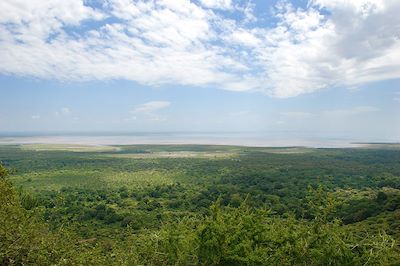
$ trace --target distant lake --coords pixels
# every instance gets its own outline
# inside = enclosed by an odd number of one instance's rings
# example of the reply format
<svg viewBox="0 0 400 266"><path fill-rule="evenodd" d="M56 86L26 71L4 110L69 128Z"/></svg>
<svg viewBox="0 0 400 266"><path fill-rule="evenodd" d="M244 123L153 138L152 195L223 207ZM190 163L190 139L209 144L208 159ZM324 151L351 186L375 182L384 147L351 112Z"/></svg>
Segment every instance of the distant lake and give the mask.
<svg viewBox="0 0 400 266"><path fill-rule="evenodd" d="M367 139L333 138L314 136L307 136L303 133L274 132L274 133L214 133L172 132L158 133L151 132L135 133L128 133L125 132L121 133L20 133L0 133L0 144L30 144L34 143L55 144L73 144L96 145L118 145L141 144L198 144L221 145L257 146L264 147L277 147L300 146L320 148L324 147L330 148L357 147L363 145L359 143L382 141Z"/></svg>

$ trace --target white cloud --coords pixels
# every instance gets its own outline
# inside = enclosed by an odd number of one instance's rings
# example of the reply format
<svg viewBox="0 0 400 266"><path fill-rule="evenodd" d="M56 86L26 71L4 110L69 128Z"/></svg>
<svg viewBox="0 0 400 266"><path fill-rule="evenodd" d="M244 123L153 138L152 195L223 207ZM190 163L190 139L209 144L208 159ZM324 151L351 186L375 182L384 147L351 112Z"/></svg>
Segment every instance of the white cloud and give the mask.
<svg viewBox="0 0 400 266"><path fill-rule="evenodd" d="M69 108L65 107L64 107L60 109L61 114L66 115L70 115L71 114L71 110Z"/></svg>
<svg viewBox="0 0 400 266"><path fill-rule="evenodd" d="M31 118L33 120L37 120L41 118L41 116L39 115L32 115Z"/></svg>
<svg viewBox="0 0 400 266"><path fill-rule="evenodd" d="M82 21L90 19L95 20L104 19L105 15L87 6L80 0L71 0L67 1L61 0L44 1L36 0L27 1L21 0L7 0L5 1L1 1L0 6L1 14L0 19L0 23L7 23L10 27L8 29L10 33L15 33L14 37L22 42L29 42L42 40L52 34L62 33L63 26L78 26ZM7 26L2 29L7 31Z"/></svg>
<svg viewBox="0 0 400 266"><path fill-rule="evenodd" d="M200 0L201 4L206 7L208 8L223 9L231 9L233 8L232 1L230 0Z"/></svg>
<svg viewBox="0 0 400 266"><path fill-rule="evenodd" d="M127 119L124 120L126 121L143 120L156 121L165 121L166 119L165 115L161 115L160 116L159 111L169 107L171 104L171 102L165 101L150 101L136 106L131 112L131 117Z"/></svg>
<svg viewBox="0 0 400 266"><path fill-rule="evenodd" d="M161 110L167 108L171 105L171 102L165 101L151 101L141 104L137 105L130 113L131 113L131 117L127 119L124 120L129 121L142 119L152 121L165 121L166 119L165 115L160 115L159 112Z"/></svg>
<svg viewBox="0 0 400 266"><path fill-rule="evenodd" d="M87 6L83 0L26 1L20 0L7 0L0 3L0 73L60 80L100 80L115 79L132 80L144 84L158 86L165 84L174 84L198 86L208 86L237 91L258 91L276 97L285 98L316 91L328 87L340 86L357 87L369 82L400 78L400 1L394 0L318 0L310 1L306 9L296 8L285 2L279 2L273 14L276 24L267 26L256 23L258 17L250 5L242 6L239 1L219 0L203 0L196 2L185 0L132 1L128 0L104 0L102 9ZM217 9L230 9L229 15Z"/></svg>
<svg viewBox="0 0 400 266"><path fill-rule="evenodd" d="M231 35L229 37L229 41L231 41L233 43L237 43L237 44L246 46L251 47L256 47L260 45L261 44L261 40L251 32L242 29L238 29L240 30L233 31Z"/></svg>
<svg viewBox="0 0 400 266"><path fill-rule="evenodd" d="M151 101L139 105L134 108L133 113L151 113L168 107L172 104L171 103L167 101Z"/></svg>
<svg viewBox="0 0 400 266"><path fill-rule="evenodd" d="M59 108L61 109L55 112L54 113L55 116L67 116L71 115L72 112L71 111L68 107L61 107L63 108Z"/></svg>

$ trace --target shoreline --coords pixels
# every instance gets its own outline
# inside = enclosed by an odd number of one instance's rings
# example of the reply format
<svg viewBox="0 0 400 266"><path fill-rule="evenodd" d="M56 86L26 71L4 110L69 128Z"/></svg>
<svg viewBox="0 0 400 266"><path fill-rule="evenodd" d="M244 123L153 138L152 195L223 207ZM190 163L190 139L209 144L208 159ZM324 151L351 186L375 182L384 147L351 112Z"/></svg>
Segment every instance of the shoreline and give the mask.
<svg viewBox="0 0 400 266"><path fill-rule="evenodd" d="M207 135L195 134L197 135L180 134L160 135L162 134L150 135L143 134L141 135L118 135L112 136L108 135L102 136L90 136L86 135L80 136L63 135L53 136L14 136L0 137L0 145L46 144L53 145L76 145L99 146L148 145L212 145L231 146L254 147L277 147L286 148L295 147L318 148L363 148L383 146L386 147L391 146L400 147L400 143L396 142L368 141L356 141L344 139L329 139L307 138L287 138L255 136L241 136Z"/></svg>

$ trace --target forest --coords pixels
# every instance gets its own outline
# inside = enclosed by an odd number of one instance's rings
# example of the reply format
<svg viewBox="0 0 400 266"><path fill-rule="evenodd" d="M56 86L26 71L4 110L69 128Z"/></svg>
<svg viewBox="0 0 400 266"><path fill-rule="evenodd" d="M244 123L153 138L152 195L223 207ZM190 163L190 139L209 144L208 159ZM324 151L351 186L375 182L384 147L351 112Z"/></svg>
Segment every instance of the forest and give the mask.
<svg viewBox="0 0 400 266"><path fill-rule="evenodd" d="M400 148L396 145L368 145L358 148L321 148L289 147L275 148L205 145L136 145L104 146L26 144L24 145L0 145L0 265L400 265Z"/></svg>

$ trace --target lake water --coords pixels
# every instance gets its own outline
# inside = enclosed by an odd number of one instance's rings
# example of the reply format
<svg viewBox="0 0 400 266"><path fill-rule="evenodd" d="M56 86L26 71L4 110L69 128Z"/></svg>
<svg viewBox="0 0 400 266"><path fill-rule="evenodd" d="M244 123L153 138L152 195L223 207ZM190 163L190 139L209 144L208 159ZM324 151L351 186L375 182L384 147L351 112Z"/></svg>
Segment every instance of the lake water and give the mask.
<svg viewBox="0 0 400 266"><path fill-rule="evenodd" d="M52 144L73 144L96 145L118 145L141 144L199 144L222 145L257 146L264 147L277 147L300 146L320 148L321 147L333 148L350 147L357 147L361 146L360 142L372 142L380 140L362 139L338 138L326 138L315 136L310 137L303 134L289 133L284 132L266 133L177 133L123 133L91 134L87 133L75 134L43 134L37 133L31 134L27 133L5 134L0 134L0 144L31 144L35 143Z"/></svg>

